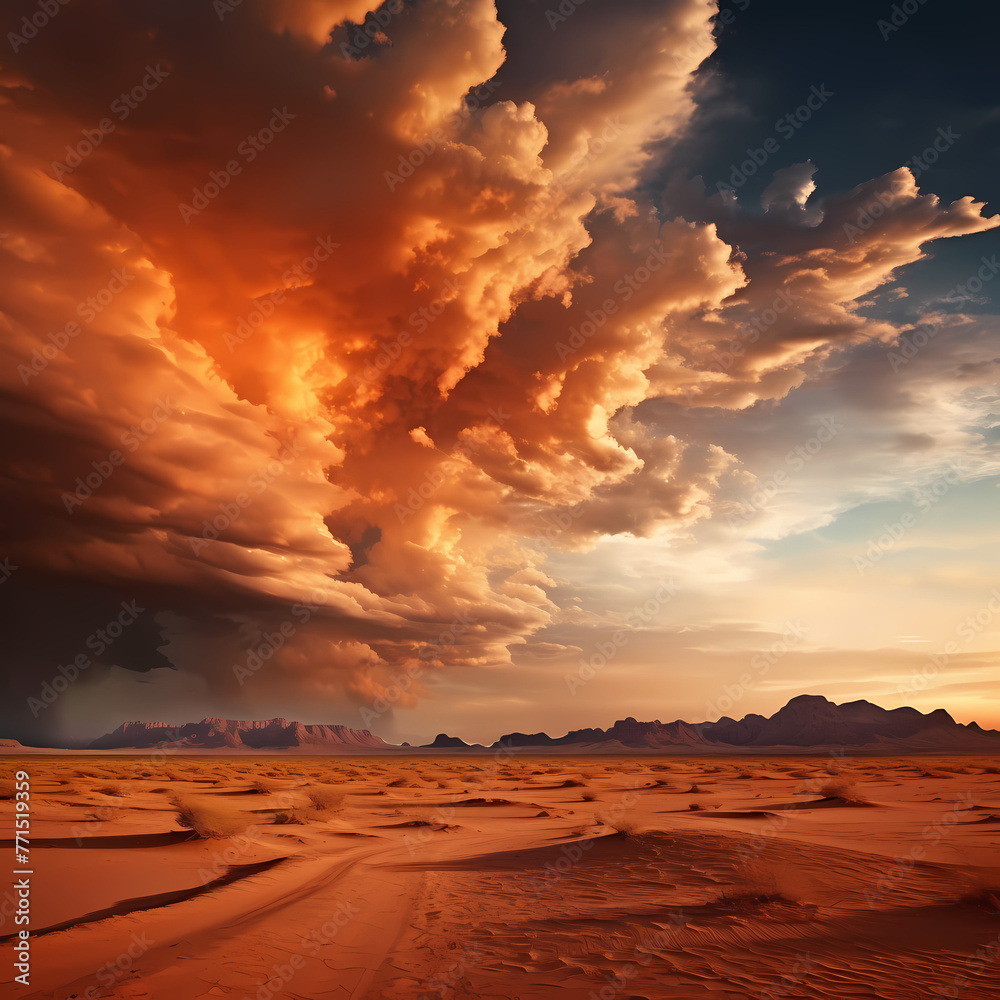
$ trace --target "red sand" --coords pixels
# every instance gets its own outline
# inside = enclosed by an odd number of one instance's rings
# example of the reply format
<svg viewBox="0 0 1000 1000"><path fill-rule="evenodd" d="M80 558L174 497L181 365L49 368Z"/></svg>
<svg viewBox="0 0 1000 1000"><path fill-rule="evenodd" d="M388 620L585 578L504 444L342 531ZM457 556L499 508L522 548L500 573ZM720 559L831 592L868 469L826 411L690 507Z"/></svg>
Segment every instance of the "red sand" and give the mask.
<svg viewBox="0 0 1000 1000"><path fill-rule="evenodd" d="M791 758L503 757L213 758L37 757L8 761L32 775L32 972L30 989L13 983L12 958L0 972L4 996L198 998L499 998L581 1000L803 998L1000 998L1000 778L987 758ZM172 798L192 803L201 832L229 833L224 839L185 838ZM13 831L13 803L2 801L3 829ZM309 797L319 787L329 801L317 812ZM0 936L17 929L5 911Z"/></svg>

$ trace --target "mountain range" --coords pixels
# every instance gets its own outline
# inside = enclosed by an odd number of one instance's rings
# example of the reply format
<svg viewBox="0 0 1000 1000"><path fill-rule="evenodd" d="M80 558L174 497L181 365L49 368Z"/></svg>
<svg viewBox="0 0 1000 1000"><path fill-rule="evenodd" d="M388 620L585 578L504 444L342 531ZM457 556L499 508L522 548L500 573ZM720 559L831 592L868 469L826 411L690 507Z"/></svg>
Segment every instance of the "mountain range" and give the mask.
<svg viewBox="0 0 1000 1000"><path fill-rule="evenodd" d="M431 743L416 749L455 752L529 748L557 752L627 752L631 751L696 752L811 748L841 746L890 751L1000 751L1000 732L982 729L975 723L959 724L943 709L924 714L909 706L888 710L863 700L838 705L821 696L800 695L769 717L751 713L739 720L724 717L715 722L640 722L630 716L607 729L579 729L559 737L515 732L507 734L488 747L441 734ZM307 725L281 718L258 721L243 721L209 718L174 728L165 723L128 722L89 745L94 750L170 747L178 749L231 751L295 749L307 753L341 753L353 750L413 751L409 744L391 745L368 731L337 725Z"/></svg>
<svg viewBox="0 0 1000 1000"><path fill-rule="evenodd" d="M580 729L555 739L544 733L526 734L517 732L504 735L489 748L511 747L579 748L615 750L742 749L794 748L844 746L906 750L1000 750L1000 732L982 729L976 723L960 724L941 708L926 715L909 706L888 710L863 700L838 705L821 696L803 695L794 698L771 717L751 713L738 721L726 716L714 722L692 724L679 720L672 722L640 722L631 717L618 721L608 729ZM441 734L424 749L488 749Z"/></svg>
<svg viewBox="0 0 1000 1000"><path fill-rule="evenodd" d="M199 722L173 727L165 723L128 722L90 744L89 749L104 749L143 748L168 746L180 749L273 749L295 747L309 747L321 752L325 748L335 751L347 748L392 750L397 748L366 730L358 730L339 725L308 725L280 718L256 721L247 721L207 718Z"/></svg>

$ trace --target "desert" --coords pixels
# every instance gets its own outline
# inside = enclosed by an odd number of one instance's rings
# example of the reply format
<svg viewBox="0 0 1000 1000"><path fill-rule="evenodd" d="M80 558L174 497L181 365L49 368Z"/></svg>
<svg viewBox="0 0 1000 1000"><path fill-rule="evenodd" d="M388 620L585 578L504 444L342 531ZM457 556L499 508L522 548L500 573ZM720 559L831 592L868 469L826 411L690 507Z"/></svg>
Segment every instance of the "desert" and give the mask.
<svg viewBox="0 0 1000 1000"><path fill-rule="evenodd" d="M855 756L849 749L816 755L559 755L514 753L315 757L185 755L159 749L143 755L10 757L10 770L29 773L32 804L31 859L31 997L238 998L497 998L586 1000L800 998L1000 997L1000 770L993 757L970 755ZM9 892L2 906L4 944L13 941L15 902ZM0 801L5 829L13 829L14 801ZM8 966L3 992L14 995Z"/></svg>

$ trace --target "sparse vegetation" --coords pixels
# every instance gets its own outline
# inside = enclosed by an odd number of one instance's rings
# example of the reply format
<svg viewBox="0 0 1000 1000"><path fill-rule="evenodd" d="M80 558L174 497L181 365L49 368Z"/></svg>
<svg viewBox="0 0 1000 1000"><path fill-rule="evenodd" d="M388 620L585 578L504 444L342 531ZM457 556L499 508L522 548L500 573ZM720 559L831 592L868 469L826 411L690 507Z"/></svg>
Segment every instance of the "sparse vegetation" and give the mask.
<svg viewBox="0 0 1000 1000"><path fill-rule="evenodd" d="M826 798L838 799L846 804L857 805L870 805L869 801L858 793L853 783L845 781L829 781L820 786L819 793Z"/></svg>
<svg viewBox="0 0 1000 1000"><path fill-rule="evenodd" d="M105 795L117 797L125 797L131 795L131 789L125 782L113 782L103 785L95 786L94 791Z"/></svg>
<svg viewBox="0 0 1000 1000"><path fill-rule="evenodd" d="M616 812L597 812L594 819L624 836L629 837L637 835L640 831L640 827L635 816L627 813L621 815Z"/></svg>
<svg viewBox="0 0 1000 1000"><path fill-rule="evenodd" d="M251 824L251 817L241 810L221 805L216 802L191 796L176 796L172 803L178 812L178 821L182 827L193 829L202 839L223 839L239 835L247 830Z"/></svg>
<svg viewBox="0 0 1000 1000"><path fill-rule="evenodd" d="M307 792L314 812L321 815L333 814L343 809L345 797L344 792L331 786L320 785L310 788Z"/></svg>

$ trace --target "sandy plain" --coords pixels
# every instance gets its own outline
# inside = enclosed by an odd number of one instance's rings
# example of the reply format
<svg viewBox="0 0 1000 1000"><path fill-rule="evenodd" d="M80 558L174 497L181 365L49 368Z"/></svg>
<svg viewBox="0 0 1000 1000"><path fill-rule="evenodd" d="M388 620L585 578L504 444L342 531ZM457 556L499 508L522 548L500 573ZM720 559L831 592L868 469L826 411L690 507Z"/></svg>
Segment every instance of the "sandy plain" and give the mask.
<svg viewBox="0 0 1000 1000"><path fill-rule="evenodd" d="M767 998L1000 998L1000 770L995 759L969 756L852 757L849 752L807 756L711 757L510 755L361 757L191 756L156 752L138 756L6 757L8 777L23 767L31 781L31 986L13 982L14 893L2 886L0 996L32 998L248 998L596 1000L763 1000ZM0 783L0 837L13 860L14 805L8 781Z"/></svg>

